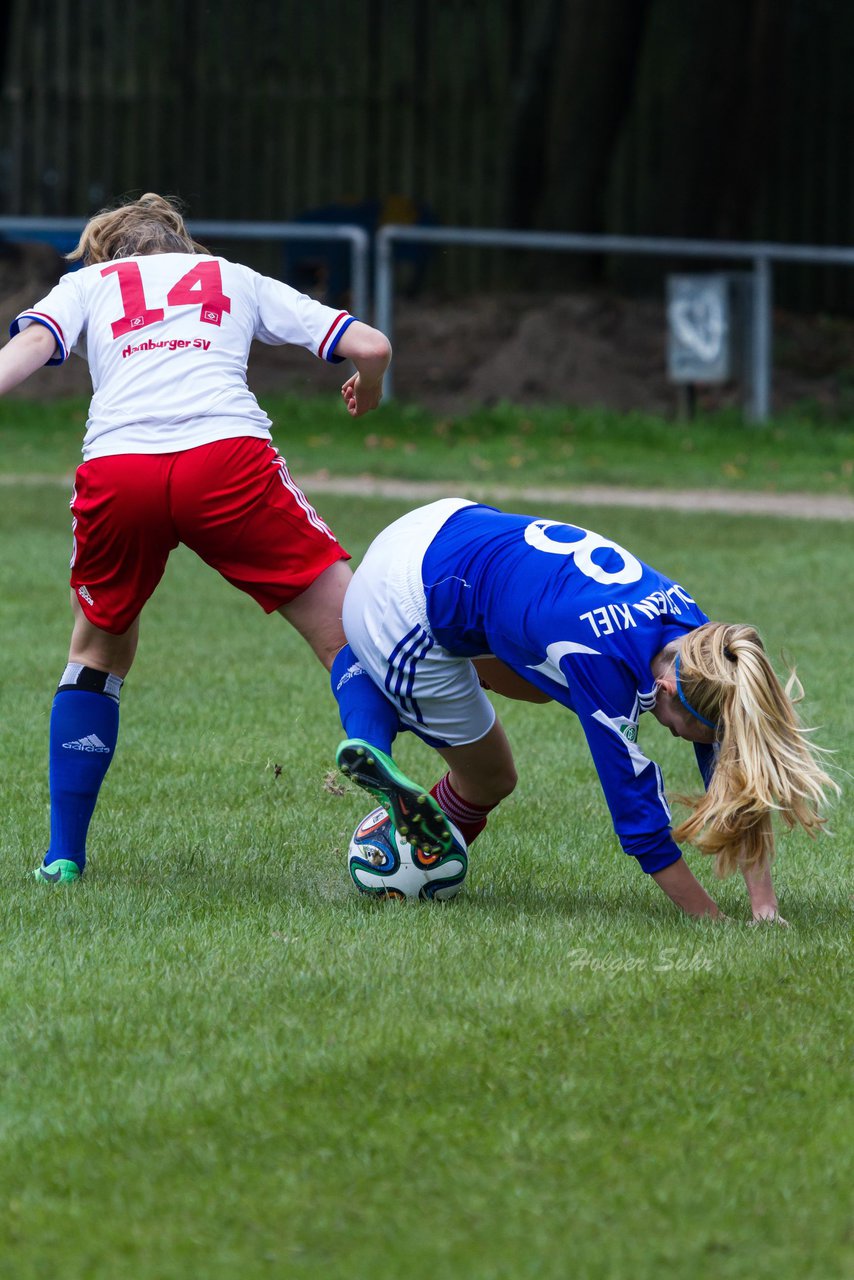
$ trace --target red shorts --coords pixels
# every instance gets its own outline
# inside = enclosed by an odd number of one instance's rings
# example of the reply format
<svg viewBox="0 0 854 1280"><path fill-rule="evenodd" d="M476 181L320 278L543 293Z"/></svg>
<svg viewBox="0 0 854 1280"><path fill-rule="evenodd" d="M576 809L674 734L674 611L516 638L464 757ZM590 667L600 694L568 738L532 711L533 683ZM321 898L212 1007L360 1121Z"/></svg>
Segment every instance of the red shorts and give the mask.
<svg viewBox="0 0 854 1280"><path fill-rule="evenodd" d="M242 436L167 454L129 454L92 459L78 467L71 504L74 538L70 581L88 621L111 634L122 634L128 629L161 580L169 554L180 542L187 545L231 583L254 598L267 613L294 599L334 562L350 558L290 476L284 460L267 440Z"/></svg>

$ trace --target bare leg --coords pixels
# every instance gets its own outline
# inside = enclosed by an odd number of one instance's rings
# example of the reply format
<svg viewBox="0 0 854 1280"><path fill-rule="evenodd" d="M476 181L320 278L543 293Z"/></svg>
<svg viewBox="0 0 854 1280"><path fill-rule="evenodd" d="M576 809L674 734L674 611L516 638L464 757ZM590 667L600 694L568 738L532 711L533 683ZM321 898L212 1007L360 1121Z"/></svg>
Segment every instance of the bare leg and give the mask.
<svg viewBox="0 0 854 1280"><path fill-rule="evenodd" d="M330 671L335 655L346 643L342 622L342 610L344 597L353 573L343 559L332 564L303 592L291 602L280 607L278 611L305 639L325 668Z"/></svg>
<svg viewBox="0 0 854 1280"><path fill-rule="evenodd" d="M500 721L496 719L492 727L484 737L473 743L457 747L443 748L438 751L450 767L449 781L453 789L461 798L476 806L492 806L497 804L515 789L517 775L509 742Z"/></svg>
<svg viewBox="0 0 854 1280"><path fill-rule="evenodd" d="M113 635L96 626L87 620L75 592L71 592L71 604L74 620L69 652L69 662L76 662L99 671L104 671L124 678L131 668L137 648L139 635L139 617L137 617L126 632L120 635Z"/></svg>

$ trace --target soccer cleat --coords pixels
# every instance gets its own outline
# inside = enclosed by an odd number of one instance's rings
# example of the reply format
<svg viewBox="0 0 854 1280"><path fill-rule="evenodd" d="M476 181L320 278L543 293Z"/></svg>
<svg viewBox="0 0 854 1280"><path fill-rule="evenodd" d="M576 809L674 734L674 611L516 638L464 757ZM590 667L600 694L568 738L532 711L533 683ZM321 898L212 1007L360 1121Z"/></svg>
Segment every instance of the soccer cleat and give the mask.
<svg viewBox="0 0 854 1280"><path fill-rule="evenodd" d="M368 792L381 804L389 809L396 829L401 836L430 858L448 853L453 845L453 837L442 809L428 792L416 785L400 771L389 756L359 739L347 739L339 745L336 757L338 766L342 773Z"/></svg>
<svg viewBox="0 0 854 1280"><path fill-rule="evenodd" d="M64 859L58 859L48 865L42 864L33 871L33 877L37 882L54 884L78 881L83 873L77 863L72 860Z"/></svg>

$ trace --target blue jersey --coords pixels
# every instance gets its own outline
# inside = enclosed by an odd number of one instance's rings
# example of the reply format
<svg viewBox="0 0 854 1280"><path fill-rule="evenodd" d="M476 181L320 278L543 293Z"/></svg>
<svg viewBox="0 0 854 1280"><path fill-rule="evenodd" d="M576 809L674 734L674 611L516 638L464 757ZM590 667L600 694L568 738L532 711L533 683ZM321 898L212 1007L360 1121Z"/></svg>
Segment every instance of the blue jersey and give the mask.
<svg viewBox="0 0 854 1280"><path fill-rule="evenodd" d="M621 846L648 872L660 870L681 856L671 834L671 818L659 766L644 755L637 744L639 715L655 703L655 683L650 662L669 642L709 620L685 589L618 545L581 527L474 505L459 509L442 527L425 554L422 569L429 624L435 639L452 654L471 657L492 654L575 713L582 724ZM712 748L696 751L706 782L712 766Z"/></svg>

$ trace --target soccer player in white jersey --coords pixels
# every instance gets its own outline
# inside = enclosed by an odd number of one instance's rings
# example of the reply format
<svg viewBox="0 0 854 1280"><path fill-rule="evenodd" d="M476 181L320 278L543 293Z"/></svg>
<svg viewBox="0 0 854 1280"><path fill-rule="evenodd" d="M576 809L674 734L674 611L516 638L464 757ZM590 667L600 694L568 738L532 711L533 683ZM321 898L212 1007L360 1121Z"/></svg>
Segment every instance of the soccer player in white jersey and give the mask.
<svg viewBox="0 0 854 1280"><path fill-rule="evenodd" d="M279 612L301 633L327 669L344 642L340 610L349 578L349 556L303 494L271 441L270 422L246 384L246 368L251 341L300 346L329 363L350 359L357 370L341 387L347 411L356 417L378 406L391 347L380 331L243 266L210 254L192 240L175 203L151 193L91 218L71 258L84 264L13 321L11 341L0 352L0 395L46 364L62 365L72 351L88 359L94 391L72 498L73 551L71 565L72 634L68 662L53 703L50 732L51 833L49 849L35 876L46 883L77 880L84 869L88 826L117 742L120 689L135 657L141 610L159 582L171 551L182 541L265 610Z"/></svg>
<svg viewBox="0 0 854 1280"><path fill-rule="evenodd" d="M748 625L711 622L686 589L605 537L571 524L510 514L459 499L444 499L400 518L374 540L347 591L343 617L350 648L336 659L351 677L335 689L347 738L337 752L341 770L387 806L403 835L422 791L400 772L390 754L394 731L382 734L358 700L365 673L384 692L400 723L437 749L450 768L431 793L469 843L483 830L488 814L515 786L516 772L507 737L482 686L528 701L555 700L576 713L582 726L621 846L677 905L690 915L718 917L719 908L684 862L677 841L690 841L715 858L718 873L743 872L755 921L780 919L770 868L775 848L771 815L815 833L822 826L820 807L836 785L821 767L793 706L794 675L784 689L769 662L758 633ZM661 770L639 747L640 716L646 710L677 736L693 743L706 790L674 832Z"/></svg>

